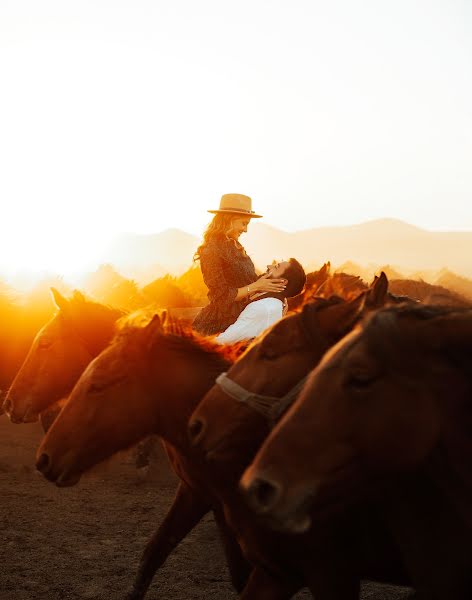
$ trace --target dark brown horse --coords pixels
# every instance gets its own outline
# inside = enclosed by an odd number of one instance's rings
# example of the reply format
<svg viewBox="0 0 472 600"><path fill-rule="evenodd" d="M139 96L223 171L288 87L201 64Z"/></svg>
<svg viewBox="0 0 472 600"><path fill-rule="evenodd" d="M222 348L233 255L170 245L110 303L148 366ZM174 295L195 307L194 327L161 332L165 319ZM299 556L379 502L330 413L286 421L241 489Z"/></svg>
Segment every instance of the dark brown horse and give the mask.
<svg viewBox="0 0 472 600"><path fill-rule="evenodd" d="M380 310L360 329L351 333L328 353L310 378L297 402L267 440L241 481L252 506L280 528L289 531L308 527L328 498L331 502L340 501L340 489L345 496L345 484L359 488L375 485L379 494L377 505L396 540L421 598L466 600L472 597L472 310L432 307L399 307Z"/></svg>
<svg viewBox="0 0 472 600"><path fill-rule="evenodd" d="M214 475L188 446L186 435L186 420L202 396L213 384L215 377L229 365L220 348L195 336L176 334L163 328L157 320L144 329L129 327L89 366L76 386L67 405L38 449L38 468L50 479L61 485L72 484L78 481L81 473L96 462L153 431L165 439L176 470L183 480L174 505L161 529L149 544L140 569L139 584L131 597L141 597L151 580L154 571L169 553L170 540L174 539L174 546L212 507L221 522L221 508L212 491ZM340 310L338 304L332 303L333 314L327 308L319 318L307 307L304 312L286 319L297 332L289 337L289 349L300 344L316 359L322 351L309 348L322 328L327 337L325 343L333 343L336 333L328 331L330 322L339 337L343 333L342 318L347 329L368 299L363 298ZM267 598L290 597L292 582L287 591L263 572L255 571L244 597ZM233 557L233 579L243 580L244 572L234 547L229 544ZM233 488L242 470L252 457L250 452L246 462L234 466ZM300 318L307 326L311 324L313 331L309 336L297 322ZM284 347L283 336L279 330L275 337ZM268 430L264 420L264 432ZM228 469L225 477L231 477ZM184 508L187 516L181 514Z"/></svg>

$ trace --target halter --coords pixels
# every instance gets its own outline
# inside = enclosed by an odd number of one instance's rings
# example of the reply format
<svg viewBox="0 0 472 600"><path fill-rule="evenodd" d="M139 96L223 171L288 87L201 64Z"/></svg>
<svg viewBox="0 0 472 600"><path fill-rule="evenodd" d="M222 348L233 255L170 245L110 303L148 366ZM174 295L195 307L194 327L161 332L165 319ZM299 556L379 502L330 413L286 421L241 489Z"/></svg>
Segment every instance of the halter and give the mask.
<svg viewBox="0 0 472 600"><path fill-rule="evenodd" d="M300 392L306 381L308 375L302 379L282 397L271 396L250 392L228 377L226 372L219 374L215 382L227 395L234 399L247 405L263 416L274 425L280 417L292 403Z"/></svg>
<svg viewBox="0 0 472 600"><path fill-rule="evenodd" d="M225 371L216 378L215 383L229 396L237 401L244 403L263 416L274 426L281 416L293 402L303 387L310 373L305 376L292 388L283 397L269 396L251 392L240 385L228 377ZM313 346L320 342L325 343L324 337L319 330L307 325L302 326L307 318L307 313L302 311L299 324L300 330L307 343L308 347Z"/></svg>

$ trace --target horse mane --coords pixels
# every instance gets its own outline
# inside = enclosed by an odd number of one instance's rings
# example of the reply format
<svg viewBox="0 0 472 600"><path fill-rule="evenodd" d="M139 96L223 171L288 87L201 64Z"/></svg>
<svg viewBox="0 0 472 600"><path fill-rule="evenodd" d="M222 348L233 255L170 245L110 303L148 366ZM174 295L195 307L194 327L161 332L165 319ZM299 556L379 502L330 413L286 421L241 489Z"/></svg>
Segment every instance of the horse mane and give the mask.
<svg viewBox="0 0 472 600"><path fill-rule="evenodd" d="M341 272L330 274L327 271L321 283L317 285L318 281L316 277L319 273L307 274L307 281L305 289L301 294L293 299L289 299L289 306L291 310L295 310L305 305L313 299L322 298L328 299L335 296L348 301L353 299L360 293L368 289L368 285L359 276Z"/></svg>
<svg viewBox="0 0 472 600"><path fill-rule="evenodd" d="M471 307L470 301L464 296L440 285L436 285L430 284L422 280L402 279L392 279L389 283L389 288L392 293L398 295L407 296L423 302L445 305L456 307Z"/></svg>
<svg viewBox="0 0 472 600"><path fill-rule="evenodd" d="M453 314L472 314L471 308L446 305L419 304L415 304L407 303L391 306L387 306L380 309L375 313L366 318L366 322L369 322L385 318L384 315L391 315L401 319L405 318L421 320L426 320L448 315Z"/></svg>
<svg viewBox="0 0 472 600"><path fill-rule="evenodd" d="M118 320L127 314L122 310L90 300L84 297L81 292L74 291L72 298L68 301L66 308L61 308L57 314L63 317L64 323L72 323L72 326L86 343L91 352L95 355L100 352L113 337Z"/></svg>
<svg viewBox="0 0 472 600"><path fill-rule="evenodd" d="M82 314L86 314L89 316L94 316L101 317L99 316L109 315L117 319L127 315L127 312L107 304L103 304L85 297L82 293L77 290L74 290L72 297L69 301L70 306L79 310Z"/></svg>
<svg viewBox="0 0 472 600"><path fill-rule="evenodd" d="M433 320L437 318L458 315L462 315L472 320L472 309L465 307L405 303L380 309L371 315L366 316L362 326L368 335L368 344L372 345L376 352L381 353L388 341L398 330L399 321L407 319L415 321L423 321ZM464 334L464 346L457 349L442 348L442 353L445 359L465 373L468 378L472 379L472 341L465 331Z"/></svg>
<svg viewBox="0 0 472 600"><path fill-rule="evenodd" d="M248 342L238 342L234 344L220 344L215 341L215 336L204 336L195 331L189 323L168 315L165 311L161 319L162 329L162 343L178 352L215 355L226 362L233 363L248 346ZM153 318L155 313L145 309L140 309L121 318L117 325L117 333L115 338L125 338L130 341L140 334Z"/></svg>

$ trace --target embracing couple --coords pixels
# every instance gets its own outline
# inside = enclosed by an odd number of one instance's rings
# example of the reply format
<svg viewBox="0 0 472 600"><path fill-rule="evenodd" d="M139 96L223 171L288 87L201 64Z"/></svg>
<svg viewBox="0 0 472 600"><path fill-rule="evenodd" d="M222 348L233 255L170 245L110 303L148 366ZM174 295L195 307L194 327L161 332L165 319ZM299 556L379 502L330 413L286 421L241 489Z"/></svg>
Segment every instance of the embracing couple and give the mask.
<svg viewBox="0 0 472 600"><path fill-rule="evenodd" d="M299 294L303 290L306 279L305 273L299 262L292 258L288 261L275 262L267 267L267 271L261 276L257 275L252 261L239 241L240 235L246 232L250 219L262 217L253 211L251 197L239 194L224 194L221 199L219 209L207 211L215 215L204 233L204 238L193 259L199 260L204 280L208 290L209 305L203 308L194 320L193 327L200 333L206 335L217 335L216 340L220 343L232 343L243 340L254 338L283 316L286 306L286 299Z"/></svg>

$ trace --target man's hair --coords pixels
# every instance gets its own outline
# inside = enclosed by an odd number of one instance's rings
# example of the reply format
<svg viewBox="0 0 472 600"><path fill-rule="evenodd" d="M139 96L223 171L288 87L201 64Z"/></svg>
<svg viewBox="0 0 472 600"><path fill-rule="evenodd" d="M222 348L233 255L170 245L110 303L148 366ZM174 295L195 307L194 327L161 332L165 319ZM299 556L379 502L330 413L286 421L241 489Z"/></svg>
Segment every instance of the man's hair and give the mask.
<svg viewBox="0 0 472 600"><path fill-rule="evenodd" d="M288 280L285 290L285 295L287 298L295 296L301 293L306 283L306 274L301 264L295 258L289 258L289 265L283 273L283 277Z"/></svg>

